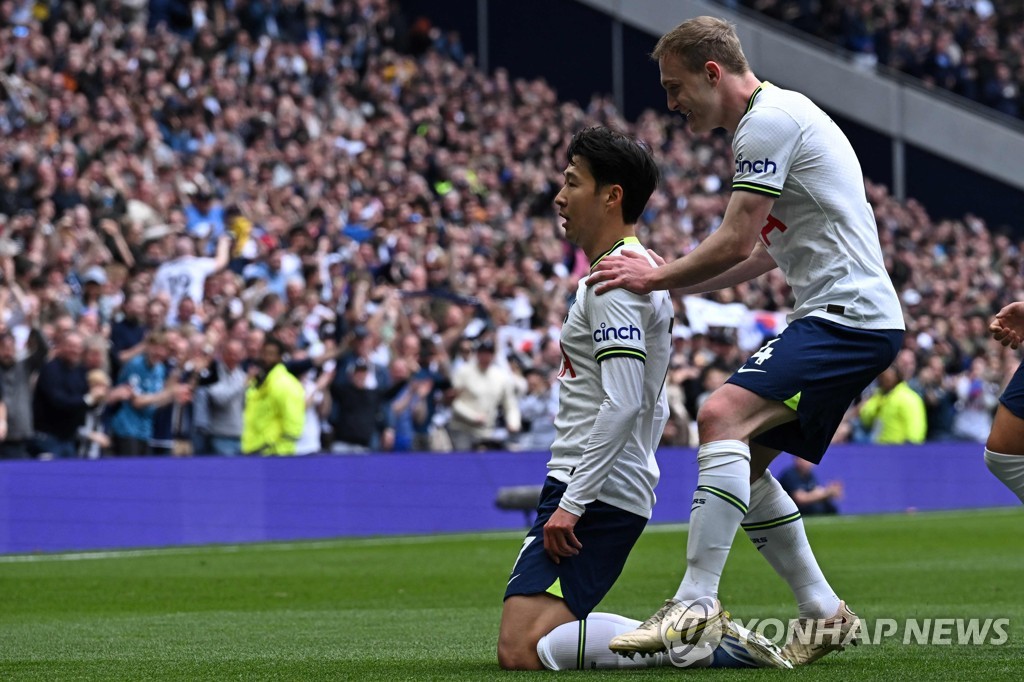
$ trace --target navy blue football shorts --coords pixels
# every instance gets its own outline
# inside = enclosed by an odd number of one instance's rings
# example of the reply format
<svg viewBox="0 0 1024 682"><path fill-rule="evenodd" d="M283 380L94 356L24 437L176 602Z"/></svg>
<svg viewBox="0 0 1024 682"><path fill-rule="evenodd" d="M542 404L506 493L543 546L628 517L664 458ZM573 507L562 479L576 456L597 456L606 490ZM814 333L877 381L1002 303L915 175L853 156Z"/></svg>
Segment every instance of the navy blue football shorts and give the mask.
<svg viewBox="0 0 1024 682"><path fill-rule="evenodd" d="M543 527L558 505L567 485L547 477L541 494L536 521L528 533L510 575L504 598L517 595L549 594L563 599L570 610L579 619L585 619L609 591L623 569L629 553L645 527L648 519L603 502L597 501L588 504L573 532L583 546L578 555L562 559L557 565L547 555L543 546Z"/></svg>
<svg viewBox="0 0 1024 682"><path fill-rule="evenodd" d="M879 374L892 363L902 343L903 330L865 330L840 325L824 319L810 317L798 319L754 354L727 380L769 400L783 402L796 411L798 419L778 426L754 437L752 442L799 456L817 464L827 449L849 406Z"/></svg>
<svg viewBox="0 0 1024 682"><path fill-rule="evenodd" d="M1024 420L1024 362L1022 362L1009 382L1000 398L1000 402L1015 416Z"/></svg>

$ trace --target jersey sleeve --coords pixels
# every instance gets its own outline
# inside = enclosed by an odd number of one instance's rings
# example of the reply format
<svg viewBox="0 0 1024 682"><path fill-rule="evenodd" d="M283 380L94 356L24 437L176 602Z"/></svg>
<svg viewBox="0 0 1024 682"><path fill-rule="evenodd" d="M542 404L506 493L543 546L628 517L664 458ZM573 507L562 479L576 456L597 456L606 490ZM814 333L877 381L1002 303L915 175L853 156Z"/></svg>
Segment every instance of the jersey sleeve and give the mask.
<svg viewBox="0 0 1024 682"><path fill-rule="evenodd" d="M646 341L644 327L645 306L650 308L650 302L647 296L640 296L621 289L615 289L602 295L592 295L588 303L590 310L590 332L593 343L594 355L595 360L600 363L612 357L631 357L646 362Z"/></svg>
<svg viewBox="0 0 1024 682"><path fill-rule="evenodd" d="M559 504L560 507L578 516L584 515L586 505L596 500L622 452L639 415L643 398L644 366L623 356L614 356L609 362L603 363L600 368L604 395L586 447Z"/></svg>
<svg viewBox="0 0 1024 682"><path fill-rule="evenodd" d="M786 112L774 106L762 106L754 109L745 116L737 130L733 144L735 171L732 189L753 192L777 198L781 196L784 183L799 145L801 131L798 123Z"/></svg>
<svg viewBox="0 0 1024 682"><path fill-rule="evenodd" d="M615 289L600 296L588 294L587 305L594 356L600 367L602 395L595 395L593 400L601 400L599 410L582 455L559 506L575 515L583 515L586 505L595 500L616 463L635 424L643 400L644 368L647 357L647 341L644 330L647 311L651 308L650 297L633 294L623 289Z"/></svg>

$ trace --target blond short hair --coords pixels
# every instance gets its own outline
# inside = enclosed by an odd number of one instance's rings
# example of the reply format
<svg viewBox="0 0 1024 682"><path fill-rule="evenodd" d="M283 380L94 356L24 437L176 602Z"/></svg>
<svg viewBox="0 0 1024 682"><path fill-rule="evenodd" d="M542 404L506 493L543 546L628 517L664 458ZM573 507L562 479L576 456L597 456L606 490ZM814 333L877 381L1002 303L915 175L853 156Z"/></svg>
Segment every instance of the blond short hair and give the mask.
<svg viewBox="0 0 1024 682"><path fill-rule="evenodd" d="M99 385L110 386L111 380L107 373L101 369L92 369L87 374L87 383L90 388Z"/></svg>
<svg viewBox="0 0 1024 682"><path fill-rule="evenodd" d="M727 72L735 74L747 73L750 69L735 29L735 25L723 19L707 16L703 16L685 21L661 37L650 55L655 62L665 55L676 55L681 59L685 67L694 72L701 72L708 61L715 61Z"/></svg>

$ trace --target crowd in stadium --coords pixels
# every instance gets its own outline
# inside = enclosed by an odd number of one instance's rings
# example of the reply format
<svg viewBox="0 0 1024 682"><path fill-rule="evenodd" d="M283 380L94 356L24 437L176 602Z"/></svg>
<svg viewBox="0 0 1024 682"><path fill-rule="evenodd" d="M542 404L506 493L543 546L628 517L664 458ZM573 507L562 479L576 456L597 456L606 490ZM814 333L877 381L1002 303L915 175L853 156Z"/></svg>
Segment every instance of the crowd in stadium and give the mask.
<svg viewBox="0 0 1024 682"><path fill-rule="evenodd" d="M0 449L5 457L239 453L245 440L245 390L269 339L276 339L306 395L305 418L294 452L476 448L546 449L552 437L553 386L561 359L556 335L587 259L563 240L552 200L561 185L565 146L574 131L592 122L614 125L650 143L665 177L642 219L642 241L669 260L689 251L718 224L727 201L732 169L726 138L692 136L664 111L649 111L630 124L605 99L568 104L542 81L513 80L503 69L481 74L454 34L406 17L388 0L361 0L264 3L152 2L111 1L92 3L5 3L0 18L0 366L7 420ZM988 339L987 322L1009 300L1024 298L1020 243L973 216L937 221L916 201L898 202L883 185L867 183L890 272L904 303L909 333L896 370L925 406L928 439L985 440L999 393L1019 359ZM753 352L728 325L702 329L680 299L669 389L674 411L664 442L689 446L700 399ZM777 272L710 298L772 313L786 310L790 292ZM853 407L838 440L886 440Z"/></svg>
<svg viewBox="0 0 1024 682"><path fill-rule="evenodd" d="M864 0L853 2L830 0L743 0L742 4L851 51L866 65L882 64L921 80L929 87L946 89L1014 117L1024 117L1024 92L1020 89L1024 78L1024 14L1019 3L999 3L988 0Z"/></svg>

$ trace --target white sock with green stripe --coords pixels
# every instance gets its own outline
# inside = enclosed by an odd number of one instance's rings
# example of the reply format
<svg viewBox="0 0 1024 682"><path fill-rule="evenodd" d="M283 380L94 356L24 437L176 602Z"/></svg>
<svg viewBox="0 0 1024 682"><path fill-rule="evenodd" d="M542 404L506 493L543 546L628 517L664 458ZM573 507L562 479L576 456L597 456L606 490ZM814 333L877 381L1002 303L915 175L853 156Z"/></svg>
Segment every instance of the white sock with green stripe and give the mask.
<svg viewBox="0 0 1024 682"><path fill-rule="evenodd" d="M750 450L746 443L736 440L722 440L701 445L698 450L699 475L690 514L687 548L687 570L674 598L686 602L705 596L717 597L719 582L735 535L741 521L746 514L750 493Z"/></svg>
<svg viewBox="0 0 1024 682"><path fill-rule="evenodd" d="M838 611L840 601L826 579L817 563L808 541L801 516L795 503L768 470L764 475L751 485L749 511L743 520L742 527L759 552L789 585L798 601L800 618L831 618Z"/></svg>
<svg viewBox="0 0 1024 682"><path fill-rule="evenodd" d="M990 471L998 478L1015 494L1024 502L1024 455L1011 455L996 453L986 448L985 453L986 464Z"/></svg>
<svg viewBox="0 0 1024 682"><path fill-rule="evenodd" d="M631 659L612 652L608 647L610 642L615 636L634 630L642 622L609 613L591 613L586 620L573 621L556 627L538 642L537 652L543 665L550 670L629 668L655 667L664 664L664 653L651 656L635 656Z"/></svg>

